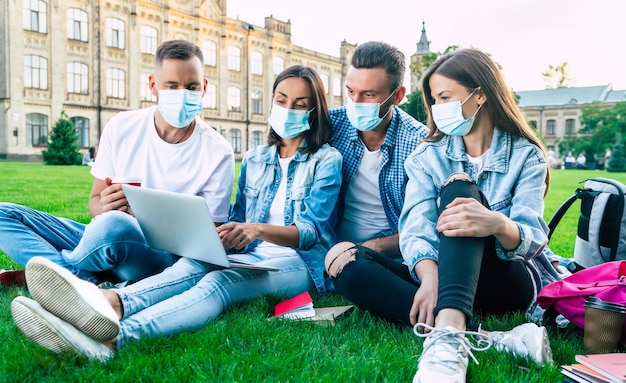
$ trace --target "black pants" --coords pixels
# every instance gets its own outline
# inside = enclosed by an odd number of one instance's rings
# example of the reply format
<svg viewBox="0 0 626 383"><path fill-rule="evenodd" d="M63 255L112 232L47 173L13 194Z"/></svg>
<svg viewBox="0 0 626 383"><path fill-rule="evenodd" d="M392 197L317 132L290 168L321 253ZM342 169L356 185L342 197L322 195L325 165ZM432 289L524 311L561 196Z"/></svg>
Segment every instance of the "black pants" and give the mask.
<svg viewBox="0 0 626 383"><path fill-rule="evenodd" d="M534 291L533 282L522 261L506 261L497 257L495 249L495 241L494 237L480 238L450 238L440 235L438 267L439 278L438 301L434 311L435 316L442 308L451 308L459 310L466 314L468 324L475 310L492 314L499 314L526 309L530 305ZM410 325L409 312L419 285L411 278L407 266L402 263L402 259L389 258L363 246L359 246L355 261L348 263L334 280L336 290L360 308L368 311L374 315L392 323ZM441 190L440 212L457 197L472 197L488 207L488 202L475 183L458 180L450 183Z"/></svg>

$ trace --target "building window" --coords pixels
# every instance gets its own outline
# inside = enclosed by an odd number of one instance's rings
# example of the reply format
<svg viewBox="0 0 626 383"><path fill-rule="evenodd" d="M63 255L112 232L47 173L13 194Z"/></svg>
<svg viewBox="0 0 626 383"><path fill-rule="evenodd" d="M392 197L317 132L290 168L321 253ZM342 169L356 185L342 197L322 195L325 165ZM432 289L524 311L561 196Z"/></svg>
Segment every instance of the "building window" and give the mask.
<svg viewBox="0 0 626 383"><path fill-rule="evenodd" d="M107 95L108 97L124 99L125 97L125 73L123 70L116 68L108 68L106 71L106 77Z"/></svg>
<svg viewBox="0 0 626 383"><path fill-rule="evenodd" d="M254 114L263 114L263 95L261 91L256 90L252 92L251 97L251 112Z"/></svg>
<svg viewBox="0 0 626 383"><path fill-rule="evenodd" d="M546 135L552 136L555 135L556 121L552 119L548 120L547 121L547 126Z"/></svg>
<svg viewBox="0 0 626 383"><path fill-rule="evenodd" d="M67 69L68 75L67 80L68 92L71 93L88 94L88 69L87 65L82 63L76 62L71 62L67 64Z"/></svg>
<svg viewBox="0 0 626 383"><path fill-rule="evenodd" d="M86 42L88 41L88 17L86 12L76 8L68 8L67 11L67 35L68 39L78 40Z"/></svg>
<svg viewBox="0 0 626 383"><path fill-rule="evenodd" d="M145 73L141 75L140 94L142 102L143 101L148 101L155 102L157 101L156 97L151 91L149 84L149 78L150 74L149 73Z"/></svg>
<svg viewBox="0 0 626 383"><path fill-rule="evenodd" d="M566 122L566 135L569 135L574 134L575 130L575 119L567 119Z"/></svg>
<svg viewBox="0 0 626 383"><path fill-rule="evenodd" d="M227 102L228 110L231 111L240 112L241 110L241 100L240 89L236 87L229 87L228 90L228 95Z"/></svg>
<svg viewBox="0 0 626 383"><path fill-rule="evenodd" d="M47 6L45 2L40 0L23 0L23 15L24 29L41 33L47 33L47 19L46 10Z"/></svg>
<svg viewBox="0 0 626 383"><path fill-rule="evenodd" d="M263 133L260 131L253 131L252 134L252 145L253 147L258 146L263 144Z"/></svg>
<svg viewBox="0 0 626 383"><path fill-rule="evenodd" d="M216 109L217 105L216 104L217 97L216 86L213 84L208 84L207 87L206 92L203 98L203 107L205 108L212 109Z"/></svg>
<svg viewBox="0 0 626 383"><path fill-rule="evenodd" d="M240 59L240 49L236 47L231 46L229 47L228 48L228 69L231 70L236 71L240 71L240 64L241 66Z"/></svg>
<svg viewBox="0 0 626 383"><path fill-rule="evenodd" d="M273 60L273 68L274 76L278 76L284 69L284 60L282 57L276 56Z"/></svg>
<svg viewBox="0 0 626 383"><path fill-rule="evenodd" d="M203 47L204 65L211 66L216 66L217 58L217 47L215 42L208 40L203 42Z"/></svg>
<svg viewBox="0 0 626 383"><path fill-rule="evenodd" d="M535 130L537 130L537 121L535 120L530 120L529 123L530 127L534 129Z"/></svg>
<svg viewBox="0 0 626 383"><path fill-rule="evenodd" d="M251 54L251 73L255 75L262 75L263 73L263 54L257 51L253 51Z"/></svg>
<svg viewBox="0 0 626 383"><path fill-rule="evenodd" d="M324 87L324 93L328 93L329 91L329 77L325 74L320 74L320 76L322 83Z"/></svg>
<svg viewBox="0 0 626 383"><path fill-rule="evenodd" d="M238 129L231 129L229 133L229 141L235 153L241 153L241 131Z"/></svg>
<svg viewBox="0 0 626 383"><path fill-rule="evenodd" d="M341 81L339 77L334 77L332 87L333 85L333 95L336 96L341 96Z"/></svg>
<svg viewBox="0 0 626 383"><path fill-rule="evenodd" d="M125 49L125 23L121 20L117 18L106 18L106 45L110 47L121 49Z"/></svg>
<svg viewBox="0 0 626 383"><path fill-rule="evenodd" d="M24 81L25 87L29 88L48 89L48 85L47 59L40 56L28 55L25 56L24 71Z"/></svg>
<svg viewBox="0 0 626 383"><path fill-rule="evenodd" d="M141 26L140 43L140 49L142 53L155 54L157 49L157 29L153 27L147 26Z"/></svg>
<svg viewBox="0 0 626 383"><path fill-rule="evenodd" d="M69 120L74 124L77 136L77 146L84 148L89 148L89 120L84 117L73 117Z"/></svg>
<svg viewBox="0 0 626 383"><path fill-rule="evenodd" d="M26 146L47 146L48 138L48 116L42 114L36 113L26 114Z"/></svg>

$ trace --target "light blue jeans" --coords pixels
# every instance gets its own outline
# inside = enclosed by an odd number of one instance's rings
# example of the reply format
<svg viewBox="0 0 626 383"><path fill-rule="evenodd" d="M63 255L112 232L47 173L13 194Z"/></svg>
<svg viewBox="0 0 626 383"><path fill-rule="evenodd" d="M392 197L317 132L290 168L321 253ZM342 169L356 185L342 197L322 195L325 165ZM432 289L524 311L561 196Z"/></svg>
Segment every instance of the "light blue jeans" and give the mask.
<svg viewBox="0 0 626 383"><path fill-rule="evenodd" d="M24 206L8 203L0 203L0 249L23 267L33 256L42 256L66 268L80 278L96 283L101 282L97 272L110 271L123 281L135 281L157 273L176 262L178 257L166 252L155 250L149 247L135 219L130 215L117 211L113 211L99 215L87 225L63 218L59 218Z"/></svg>
<svg viewBox="0 0 626 383"><path fill-rule="evenodd" d="M118 349L122 348L126 342L145 337L167 336L202 328L231 306L268 294L292 297L304 291L314 291L315 287L305 263L299 256L291 254L287 256L265 259L252 252L247 254L238 254L231 258L266 266L276 267L280 271L265 271L236 268L224 269L205 263L186 258L182 258L171 267L158 274L123 288L114 290L121 300L124 312L117 344Z"/></svg>

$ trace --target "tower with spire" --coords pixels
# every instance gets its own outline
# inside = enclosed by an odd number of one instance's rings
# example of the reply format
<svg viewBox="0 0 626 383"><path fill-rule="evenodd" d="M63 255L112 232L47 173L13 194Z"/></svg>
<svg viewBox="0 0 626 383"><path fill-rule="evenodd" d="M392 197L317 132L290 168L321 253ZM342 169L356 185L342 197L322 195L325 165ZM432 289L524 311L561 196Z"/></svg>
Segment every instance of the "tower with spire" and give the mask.
<svg viewBox="0 0 626 383"><path fill-rule="evenodd" d="M420 79L418 75L414 69L419 63L424 55L432 53L430 50L430 42L427 37L425 26L425 22L423 19L422 23L422 27L420 39L416 46L416 53L410 56L411 62L410 80L411 93L421 89Z"/></svg>

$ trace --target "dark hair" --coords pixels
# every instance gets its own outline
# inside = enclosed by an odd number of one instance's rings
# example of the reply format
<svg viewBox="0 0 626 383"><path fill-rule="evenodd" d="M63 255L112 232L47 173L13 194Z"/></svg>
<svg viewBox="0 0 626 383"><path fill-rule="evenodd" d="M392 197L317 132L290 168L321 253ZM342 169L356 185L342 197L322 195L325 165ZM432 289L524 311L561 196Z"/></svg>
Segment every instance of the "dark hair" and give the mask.
<svg viewBox="0 0 626 383"><path fill-rule="evenodd" d="M432 107L434 100L431 93L430 78L436 73L456 81L463 86L470 92L479 87L486 94L487 100L482 107L483 113L488 113L494 126L501 130L518 137L523 137L541 149L547 159L547 153L545 147L535 132L528 124L518 106L513 92L507 87L502 74L496 63L486 54L476 49L463 49L440 56L424 73L422 80L423 99L427 107L429 133L425 141L437 141L443 137L443 133L435 125L432 116ZM546 180L546 184L549 185L549 175Z"/></svg>
<svg viewBox="0 0 626 383"><path fill-rule="evenodd" d="M204 64L203 55L202 51L197 45L185 40L170 40L162 43L158 48L156 52L156 63L157 69L165 59L177 59L187 61L195 56L198 57L201 63Z"/></svg>
<svg viewBox="0 0 626 383"><path fill-rule="evenodd" d="M383 68L387 75L391 92L403 84L404 73L406 64L404 55L399 49L384 42L370 41L357 46L353 54L351 61L351 65L355 68L363 68L367 69L378 68Z"/></svg>
<svg viewBox="0 0 626 383"><path fill-rule="evenodd" d="M293 77L302 78L309 84L312 95L312 104L309 109L316 108L310 113L309 118L310 129L305 132L305 139L306 145L303 152L313 153L326 143L330 143L332 136L332 126L325 96L325 90L322 82L319 76L312 68L300 65L295 65L287 68L277 76L273 85L272 93L273 95L279 83L288 78ZM280 147L283 145L282 138L271 128L268 134L268 144Z"/></svg>

